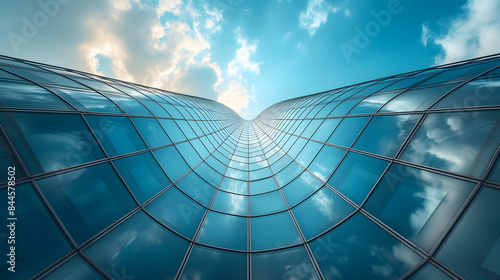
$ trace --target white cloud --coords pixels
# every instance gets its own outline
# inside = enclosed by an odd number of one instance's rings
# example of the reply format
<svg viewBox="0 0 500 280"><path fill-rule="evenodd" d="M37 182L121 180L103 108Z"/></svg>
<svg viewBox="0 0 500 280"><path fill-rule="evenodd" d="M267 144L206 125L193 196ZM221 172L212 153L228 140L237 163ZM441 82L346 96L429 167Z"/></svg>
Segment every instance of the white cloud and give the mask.
<svg viewBox="0 0 500 280"><path fill-rule="evenodd" d="M317 30L322 24L326 24L330 13L334 13L338 12L341 8L340 6L333 6L325 2L325 0L309 0L308 5L306 11L301 12L299 18L299 24L300 28L307 30L312 37L315 34ZM346 15L349 13L348 11Z"/></svg>
<svg viewBox="0 0 500 280"><path fill-rule="evenodd" d="M425 47L426 46L428 41L431 37L431 33L429 29L425 23L423 24L422 25L421 37L421 41Z"/></svg>
<svg viewBox="0 0 500 280"><path fill-rule="evenodd" d="M437 64L452 62L474 57L486 55L500 52L500 18L498 14L500 10L500 1L496 0L469 0L463 8L465 13L452 21L448 31L443 36L439 36L434 39L434 43L438 45L443 49L443 53L435 58Z"/></svg>
<svg viewBox="0 0 500 280"><path fill-rule="evenodd" d="M249 98L248 91L242 83L235 80L232 80L227 87L218 94L217 101L229 107L239 114L243 113L243 109L247 108L249 103Z"/></svg>
<svg viewBox="0 0 500 280"><path fill-rule="evenodd" d="M235 58L228 63L228 73L236 76L241 78L242 73L241 72L245 70L258 74L260 70L260 66L261 62L257 62L253 60L252 55L256 54L258 40L253 40L255 41L249 43L248 40L241 35L239 29L237 29L237 42L239 46L236 52Z"/></svg>
<svg viewBox="0 0 500 280"><path fill-rule="evenodd" d="M218 94L217 100L229 107L241 115L248 107L249 99L256 103L255 91L254 90L254 85L248 86L247 78L243 75L250 74L259 74L261 62L256 61L253 56L256 54L258 46L258 40L249 41L242 33L241 29L237 28L235 32L238 46L235 56L227 65L227 79L231 82L215 87Z"/></svg>

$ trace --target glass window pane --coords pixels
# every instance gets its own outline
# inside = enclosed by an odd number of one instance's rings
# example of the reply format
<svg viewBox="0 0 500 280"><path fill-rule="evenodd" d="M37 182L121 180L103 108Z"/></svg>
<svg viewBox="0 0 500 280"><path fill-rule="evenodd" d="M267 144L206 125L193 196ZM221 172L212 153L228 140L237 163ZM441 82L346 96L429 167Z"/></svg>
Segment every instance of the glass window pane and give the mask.
<svg viewBox="0 0 500 280"><path fill-rule="evenodd" d="M306 239L310 239L312 238L333 226L342 220L355 210L354 208L326 187L324 187L296 207L292 209L294 215Z"/></svg>
<svg viewBox="0 0 500 280"><path fill-rule="evenodd" d="M12 244L15 248L15 272L13 273L7 269L12 266L7 262L10 258L7 243L8 233L10 236L10 229L5 225L8 225L7 218L9 218L7 208L8 189L4 188L0 190L0 194L2 198L2 204L4 208L0 213L0 217L5 224L2 227L2 250L5 250L0 256L0 279L28 279L69 252L73 249L58 228L55 222L51 217L37 194L30 184L18 184L15 188L15 216L18 220L15 223L15 239L16 245ZM7 174L7 168L4 173Z"/></svg>
<svg viewBox="0 0 500 280"><path fill-rule="evenodd" d="M393 164L370 196L364 208L373 215L424 250L429 252L444 232L474 188L476 184L397 164Z"/></svg>
<svg viewBox="0 0 500 280"><path fill-rule="evenodd" d="M344 118L340 124L333 133L330 137L327 142L329 143L346 147L350 147L365 125L368 121L370 117L356 117L352 118Z"/></svg>
<svg viewBox="0 0 500 280"><path fill-rule="evenodd" d="M16 181L27 176L25 174L14 154L8 145L5 138L1 133L0 136L0 170L8 170L8 166L13 166L15 169L15 173ZM1 177L0 178L0 183L5 182L7 182L8 178L8 176L3 176Z"/></svg>
<svg viewBox="0 0 500 280"><path fill-rule="evenodd" d="M180 181L176 183L177 187L181 190L199 203L207 207L212 199L216 190L216 189L206 182L195 173L191 172Z"/></svg>
<svg viewBox="0 0 500 280"><path fill-rule="evenodd" d="M335 129L339 123L341 119L342 118L336 118L334 119L325 119L318 129L312 137L312 139L322 142L324 142L328 139L331 134Z"/></svg>
<svg viewBox="0 0 500 280"><path fill-rule="evenodd" d="M313 162L309 167L308 170L315 175L325 182L327 181L334 169L341 160L346 152L345 150L340 149L328 146L325 145L319 153Z"/></svg>
<svg viewBox="0 0 500 280"><path fill-rule="evenodd" d="M220 279L243 280L247 280L247 257L246 253L241 253L219 250L202 246L196 245L191 253L190 257L181 277L182 280L205 279Z"/></svg>
<svg viewBox="0 0 500 280"><path fill-rule="evenodd" d="M458 112L429 114L403 153L401 159L450 171L481 177L494 151L500 143L500 134L499 123L500 111L478 111L474 112Z"/></svg>
<svg viewBox="0 0 500 280"><path fill-rule="evenodd" d="M315 270L307 253L303 246L293 248L269 252L252 254L252 275L253 279L265 280L286 279L301 279L314 280L318 279Z"/></svg>
<svg viewBox="0 0 500 280"><path fill-rule="evenodd" d="M248 182L246 181L233 179L225 176L221 183L220 188L222 190L229 192L240 194L248 194Z"/></svg>
<svg viewBox="0 0 500 280"><path fill-rule="evenodd" d="M163 169L167 174L171 181L174 182L183 175L190 170L190 169L174 146L168 147L153 151L153 153Z"/></svg>
<svg viewBox="0 0 500 280"><path fill-rule="evenodd" d="M111 101L105 97L100 94L95 92L81 91L73 89L70 90L66 89L56 88L52 89L57 92L62 96L69 102L79 110L82 111L108 113L123 114L123 111Z"/></svg>
<svg viewBox="0 0 500 280"><path fill-rule="evenodd" d="M360 206L366 197L380 177L387 166L389 162L352 152L349 152L328 182L328 184L346 196Z"/></svg>
<svg viewBox="0 0 500 280"><path fill-rule="evenodd" d="M218 191L214 201L212 205L212 209L218 211L231 214L248 216L248 196L245 196L227 193L222 191Z"/></svg>
<svg viewBox="0 0 500 280"><path fill-rule="evenodd" d="M417 271L417 272L407 279L412 280L451 280L454 278L452 278L437 268L433 265L429 263L427 263L422 267Z"/></svg>
<svg viewBox="0 0 500 280"><path fill-rule="evenodd" d="M104 148L110 157L129 153L145 149L147 148L143 141L130 121L127 117L98 116L92 115L86 115L85 117Z"/></svg>
<svg viewBox="0 0 500 280"><path fill-rule="evenodd" d="M82 118L78 115L64 115L48 113L0 113L0 120L7 133L14 144L21 157L32 175L59 169L104 158L104 154Z"/></svg>
<svg viewBox="0 0 500 280"><path fill-rule="evenodd" d="M264 179L250 182L249 185L250 191L250 195L258 194L275 190L277 189L276 182L275 184L274 178L266 178L268 179Z"/></svg>
<svg viewBox="0 0 500 280"><path fill-rule="evenodd" d="M69 105L56 95L37 85L4 81L0 81L0 107L26 108L41 109L64 110L75 110L69 106Z"/></svg>
<svg viewBox="0 0 500 280"><path fill-rule="evenodd" d="M500 78L498 75L499 70L495 70L480 77L456 89L433 106L433 109L455 108L500 105Z"/></svg>
<svg viewBox="0 0 500 280"><path fill-rule="evenodd" d="M273 213L286 209L283 199L279 191L275 191L269 193L253 196L250 197L250 203L251 203L250 207L252 216Z"/></svg>
<svg viewBox="0 0 500 280"><path fill-rule="evenodd" d="M52 206L59 217L78 244L82 243L132 210L136 205L127 189L109 163L105 163L69 172L43 179L37 180L37 183L47 199Z"/></svg>
<svg viewBox="0 0 500 280"><path fill-rule="evenodd" d="M80 255L77 255L71 259L58 268L47 276L42 279L47 280L72 279L106 279L101 275L85 261L83 259Z"/></svg>
<svg viewBox="0 0 500 280"><path fill-rule="evenodd" d="M281 189L290 207L292 207L312 193L320 188L324 184L318 180L308 172L303 172L299 177L295 179L286 186Z"/></svg>
<svg viewBox="0 0 500 280"><path fill-rule="evenodd" d="M301 174L305 169L295 162L291 162L289 165L277 174L275 175L276 181L277 181L279 186L283 187L284 186Z"/></svg>
<svg viewBox="0 0 500 280"><path fill-rule="evenodd" d="M421 88L417 88L404 92L392 100L383 107L379 112L399 112L410 111L425 110L435 102L439 98L459 84L447 84L433 87Z"/></svg>
<svg viewBox="0 0 500 280"><path fill-rule="evenodd" d="M172 187L152 202L146 206L146 210L161 222L172 229L188 238L193 238L196 231L202 219L206 209L196 203L176 188Z"/></svg>
<svg viewBox="0 0 500 280"><path fill-rule="evenodd" d="M373 153L390 157L394 157L408 135L417 122L421 115L396 115L394 116L377 116L373 117L358 139L356 141L353 148Z"/></svg>
<svg viewBox="0 0 500 280"><path fill-rule="evenodd" d="M301 243L301 239L288 211L277 214L259 217L251 218L251 239L252 251L257 250L262 250L278 248Z"/></svg>
<svg viewBox="0 0 500 280"><path fill-rule="evenodd" d="M154 148L170 144L172 143L165 133L160 125L155 118L132 118L132 120L135 125L145 141L148 144L149 148Z"/></svg>
<svg viewBox="0 0 500 280"><path fill-rule="evenodd" d="M174 143L180 142L186 140L186 138L182 132L173 120L162 119L158 119L158 120L163 128L170 138Z"/></svg>
<svg viewBox="0 0 500 280"><path fill-rule="evenodd" d="M141 211L140 211L107 234L84 251L87 255L110 275L125 275L136 280L145 279L174 279L180 265L189 246L189 242L172 233L157 223Z"/></svg>
<svg viewBox="0 0 500 280"><path fill-rule="evenodd" d="M159 166L150 153L146 153L117 160L113 162L118 171L136 198L141 204L163 189L170 185L170 181Z"/></svg>
<svg viewBox="0 0 500 280"><path fill-rule="evenodd" d="M451 233L451 234L443 244L437 254L437 258L465 278L470 279L500 279L500 266L497 264L500 256L500 219L499 215L500 211L500 190L487 187L483 187Z"/></svg>
<svg viewBox="0 0 500 280"><path fill-rule="evenodd" d="M326 279L337 279L339 276L348 275L350 279L398 279L404 275L411 269L420 262L422 258L414 252L360 213L358 213L338 227L310 243L312 251Z"/></svg>
<svg viewBox="0 0 500 280"><path fill-rule="evenodd" d="M228 215L210 211L206 218L197 240L198 242L224 248L240 250L247 250L247 218Z"/></svg>
<svg viewBox="0 0 500 280"><path fill-rule="evenodd" d="M349 113L348 115L365 114L369 114L374 113L388 101L393 97L400 92L391 92L393 93L382 94L380 95L370 96L366 98L355 106Z"/></svg>
<svg viewBox="0 0 500 280"><path fill-rule="evenodd" d="M123 110L128 114L134 115L151 116L153 115L140 103L136 100L130 97L122 96L124 95L103 94L117 104Z"/></svg>

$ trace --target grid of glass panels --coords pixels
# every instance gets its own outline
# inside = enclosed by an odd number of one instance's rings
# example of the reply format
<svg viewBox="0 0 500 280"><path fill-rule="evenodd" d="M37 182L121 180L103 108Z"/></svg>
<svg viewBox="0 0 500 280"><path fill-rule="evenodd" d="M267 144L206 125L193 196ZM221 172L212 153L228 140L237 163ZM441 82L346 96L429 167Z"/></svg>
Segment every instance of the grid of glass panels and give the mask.
<svg viewBox="0 0 500 280"><path fill-rule="evenodd" d="M175 93L63 68L5 57L0 58L0 133L1 169L16 165L17 273L7 272L7 256L2 254L1 279L65 279L448 279L461 278L500 279L500 164L498 160L500 133L500 57L483 58L394 76L281 102L270 107L252 121L243 120L229 108L214 101ZM7 197L7 179L5 175L0 181L0 193ZM1 211L3 220L7 219L8 211Z"/></svg>

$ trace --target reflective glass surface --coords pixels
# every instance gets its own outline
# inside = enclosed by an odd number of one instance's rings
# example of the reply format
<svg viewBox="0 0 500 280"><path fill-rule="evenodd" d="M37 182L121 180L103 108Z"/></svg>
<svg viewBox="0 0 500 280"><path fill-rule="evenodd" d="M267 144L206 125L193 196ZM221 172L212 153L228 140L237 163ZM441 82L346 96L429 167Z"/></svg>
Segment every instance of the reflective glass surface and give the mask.
<svg viewBox="0 0 500 280"><path fill-rule="evenodd" d="M218 102L64 68L0 56L0 90L0 166L5 172L0 182L0 194L4 195L4 210L15 206L15 214L4 211L0 218L16 217L16 274L9 274L6 252L1 255L0 279L247 279L500 279L498 209L500 179L498 147L500 143L500 100L497 95L500 70L500 54L414 71L283 101L269 107L252 120L245 120L232 110ZM17 184L14 197L11 184L14 176ZM16 166L15 174L8 172L8 166Z"/></svg>
<svg viewBox="0 0 500 280"><path fill-rule="evenodd" d="M169 279L174 279L178 269L189 246L189 243L161 226L145 214L140 211L85 250L84 251L94 262L102 268L110 275L125 275L130 278L137 279L150 279L154 278Z"/></svg>

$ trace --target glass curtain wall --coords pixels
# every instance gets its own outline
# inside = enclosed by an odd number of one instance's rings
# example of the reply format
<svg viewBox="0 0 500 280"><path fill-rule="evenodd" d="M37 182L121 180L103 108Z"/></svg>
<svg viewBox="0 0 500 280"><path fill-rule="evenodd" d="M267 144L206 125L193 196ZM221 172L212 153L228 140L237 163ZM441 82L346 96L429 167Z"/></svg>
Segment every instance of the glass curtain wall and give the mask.
<svg viewBox="0 0 500 280"><path fill-rule="evenodd" d="M0 57L0 167L4 175L0 177L1 217L5 222L15 221L15 274L9 271L9 231L1 237L1 279L401 279L500 279L500 165L498 157L500 136L500 56L483 58L402 74L280 102L268 108L253 120L244 120L226 106L213 101L53 66L6 57ZM15 187L9 188L8 169L15 166Z"/></svg>

